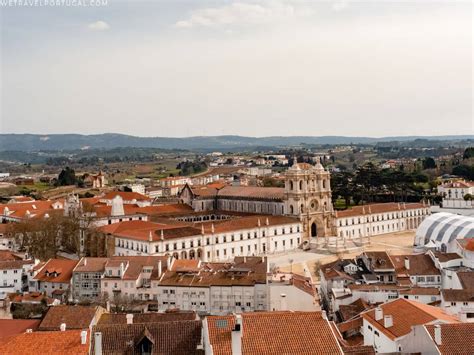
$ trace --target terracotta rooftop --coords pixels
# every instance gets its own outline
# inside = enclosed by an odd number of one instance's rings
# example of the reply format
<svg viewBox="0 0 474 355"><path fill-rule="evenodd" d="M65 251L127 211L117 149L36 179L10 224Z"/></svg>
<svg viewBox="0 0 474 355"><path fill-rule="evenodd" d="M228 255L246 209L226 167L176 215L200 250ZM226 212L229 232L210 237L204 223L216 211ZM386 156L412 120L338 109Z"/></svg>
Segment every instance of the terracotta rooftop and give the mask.
<svg viewBox="0 0 474 355"><path fill-rule="evenodd" d="M340 305L339 308L339 313L343 322L353 318L357 316L362 312L371 308L374 306L370 306L367 302L360 298L350 304L346 305Z"/></svg>
<svg viewBox="0 0 474 355"><path fill-rule="evenodd" d="M196 349L201 342L201 321L193 320L185 320L183 321L176 321L134 324L129 325L125 324L103 325L94 326L93 332L102 332L102 355L128 354L139 353L139 343L145 339L152 344L152 354L169 354L184 355L201 353ZM91 349L94 349L94 339L92 339Z"/></svg>
<svg viewBox="0 0 474 355"><path fill-rule="evenodd" d="M255 215L251 216L245 216L237 218L217 221L212 222L196 223L195 227L202 231L203 225L205 233L212 233L212 226L214 226L214 233L223 233L227 232L251 229L258 227L259 225L263 227L268 226L273 226L289 224L295 224L299 223L298 219L290 217L283 216L261 215L262 216Z"/></svg>
<svg viewBox="0 0 474 355"><path fill-rule="evenodd" d="M242 313L242 354L249 354L343 354L342 350L328 321L323 319L320 312L256 312L254 313ZM232 314L228 316L211 316L207 317L208 328L210 341L215 355L232 355L231 336L232 330L235 324L235 318Z"/></svg>
<svg viewBox="0 0 474 355"><path fill-rule="evenodd" d="M7 338L11 336L24 333L28 329L36 330L39 326L40 320L28 319L0 319L0 344Z"/></svg>
<svg viewBox="0 0 474 355"><path fill-rule="evenodd" d="M74 272L103 272L105 267L105 265L108 260L108 258L96 257L84 257L79 260L79 261L75 268L74 267Z"/></svg>
<svg viewBox="0 0 474 355"><path fill-rule="evenodd" d="M3 261L7 261L22 260L22 258L13 252L9 250L0 250L0 262ZM6 224L0 224L0 225L4 226Z"/></svg>
<svg viewBox="0 0 474 355"><path fill-rule="evenodd" d="M455 181L443 184L444 185L440 185L444 188L467 188L474 187L474 182L470 181L465 181L459 180L461 181Z"/></svg>
<svg viewBox="0 0 474 355"><path fill-rule="evenodd" d="M474 302L474 289L445 289L441 291L441 292L443 300L449 302Z"/></svg>
<svg viewBox="0 0 474 355"><path fill-rule="evenodd" d="M445 253L433 251L431 251L436 258L441 262L445 262L462 258L463 257L456 253Z"/></svg>
<svg viewBox="0 0 474 355"><path fill-rule="evenodd" d="M259 216L251 215L249 216L241 216L237 218L224 220L220 220L212 222L194 223L174 221L168 221L164 219L159 219L160 223L154 222L136 220L134 221L126 221L103 226L99 228L101 232L124 238L145 241L149 241L151 236L152 241L159 241L163 236L163 240L167 240L202 235L203 229L205 234L211 234L214 227L214 233L221 233L252 229L261 226L275 226L299 223L297 219L283 216Z"/></svg>
<svg viewBox="0 0 474 355"><path fill-rule="evenodd" d="M63 201L58 200L54 201L50 200L45 201L41 201L37 201L25 202L18 203L0 204L0 213L7 216L18 219L31 218L43 216L47 213L51 213L55 210L62 210L63 206Z"/></svg>
<svg viewBox="0 0 474 355"><path fill-rule="evenodd" d="M442 355L449 355L474 354L474 323L461 323L459 324L440 324L441 330L441 345L436 344L434 341L434 325L424 325Z"/></svg>
<svg viewBox="0 0 474 355"><path fill-rule="evenodd" d="M403 276L404 275L410 276L423 275L433 275L440 276L440 271L436 267L433 261L429 255L425 254L418 255L395 255L389 256L395 267L397 275ZM405 267L405 258L407 258L409 262L409 268L408 271Z"/></svg>
<svg viewBox="0 0 474 355"><path fill-rule="evenodd" d="M399 290L399 294L402 295L431 295L433 296L440 295L440 289L432 287L412 287L404 290Z"/></svg>
<svg viewBox="0 0 474 355"><path fill-rule="evenodd" d="M51 305L54 301L54 299L50 298L39 292L32 292L26 293L26 292L22 294L13 293L9 294L8 297L12 303L39 303L44 300L46 300L47 304L47 305Z"/></svg>
<svg viewBox="0 0 474 355"><path fill-rule="evenodd" d="M9 338L4 342L0 344L0 353L4 355L40 355L69 355L73 354L75 355L88 354L89 348L90 335L88 332L86 344L81 344L81 330L69 330L64 331L52 331L25 333L13 336Z"/></svg>
<svg viewBox="0 0 474 355"><path fill-rule="evenodd" d="M267 259L260 257L236 257L232 263L201 263L199 268L185 268L187 269L179 268L164 273L159 285L166 285L203 287L225 285L229 286L232 285L250 285L266 283Z"/></svg>
<svg viewBox="0 0 474 355"><path fill-rule="evenodd" d="M284 197L284 188L268 187L261 187L239 186L226 186L218 191L218 197L235 197L263 199L282 200Z"/></svg>
<svg viewBox="0 0 474 355"><path fill-rule="evenodd" d="M457 275L464 289L474 289L474 272L472 271L459 271L458 270Z"/></svg>
<svg viewBox="0 0 474 355"><path fill-rule="evenodd" d="M111 200L117 196L121 196L124 201L138 200L136 201L148 201L151 199L150 198L146 196L136 192L115 191L112 191L105 194L105 195L101 197L101 200Z"/></svg>
<svg viewBox="0 0 474 355"><path fill-rule="evenodd" d="M59 330L62 323L66 323L66 329L87 329L91 324L98 310L98 307L86 306L77 306L60 305L49 307L49 308L38 329L42 331L55 330Z"/></svg>
<svg viewBox="0 0 474 355"><path fill-rule="evenodd" d="M375 310L370 310L361 314L361 316L392 340L401 337L410 333L413 326L418 325L427 324L434 321L439 321L447 323L459 323L458 319L454 316L446 314L442 309L417 302L404 299L398 299L378 306L383 310L383 315L392 315L394 325L389 328L384 328L384 319L379 320L375 320Z"/></svg>
<svg viewBox="0 0 474 355"><path fill-rule="evenodd" d="M48 261L42 268L34 278L35 280L44 282L63 283L68 283L72 276L72 272L74 268L78 262L77 260L55 259L49 259Z"/></svg>
<svg viewBox="0 0 474 355"><path fill-rule="evenodd" d="M32 260L11 260L9 261L0 261L0 270L7 270L18 269L22 269L23 266L28 264L32 264L35 262Z"/></svg>
<svg viewBox="0 0 474 355"><path fill-rule="evenodd" d="M374 214L390 212L396 212L400 210L408 210L412 209L427 208L421 203L405 203L407 204L399 203L381 203L377 204L371 204L360 206L355 206L345 210L337 211L337 218L351 217L356 216L361 216L369 214Z"/></svg>
<svg viewBox="0 0 474 355"><path fill-rule="evenodd" d="M369 251L362 254L370 260L371 267L376 271L379 270L391 270L396 268L387 252L383 251Z"/></svg>
<svg viewBox="0 0 474 355"><path fill-rule="evenodd" d="M162 272L166 271L168 257L164 256L112 256L106 264L106 267L119 267L123 263L126 267L124 274L122 276L122 280L136 280L141 273L144 267L153 268L149 279L155 280L159 279L158 274L158 264L160 260L162 263ZM109 276L105 275L105 278L109 278Z"/></svg>
<svg viewBox="0 0 474 355"><path fill-rule="evenodd" d="M191 311L187 312L181 312L157 313L145 313L133 314L133 324L147 323L170 322L175 321L196 320L196 313ZM104 313L100 318L97 324L100 325L126 324L127 322L126 314L120 314Z"/></svg>

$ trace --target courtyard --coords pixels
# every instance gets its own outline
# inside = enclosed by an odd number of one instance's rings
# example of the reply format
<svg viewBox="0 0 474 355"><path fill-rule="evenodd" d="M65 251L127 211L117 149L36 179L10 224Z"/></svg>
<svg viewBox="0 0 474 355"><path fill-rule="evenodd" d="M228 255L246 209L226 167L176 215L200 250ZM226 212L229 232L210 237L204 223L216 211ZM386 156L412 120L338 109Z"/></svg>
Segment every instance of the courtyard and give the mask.
<svg viewBox="0 0 474 355"><path fill-rule="evenodd" d="M415 231L403 231L405 232L390 233L371 237L369 244L357 249L353 249L335 254L323 249L312 249L308 251L304 251L300 250L278 255L269 256L269 262L271 267L275 267L280 269L280 271L292 272L307 276L312 278L316 283L319 277L316 272L316 266L330 262L335 260L339 257L344 258L352 258L364 251L385 251L392 255L408 254L412 253Z"/></svg>

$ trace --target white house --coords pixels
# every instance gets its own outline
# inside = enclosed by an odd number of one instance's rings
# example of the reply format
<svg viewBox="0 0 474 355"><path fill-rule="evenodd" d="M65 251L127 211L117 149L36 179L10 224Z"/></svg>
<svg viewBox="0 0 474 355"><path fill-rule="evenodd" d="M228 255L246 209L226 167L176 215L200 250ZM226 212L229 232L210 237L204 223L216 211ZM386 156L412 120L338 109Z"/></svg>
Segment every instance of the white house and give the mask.
<svg viewBox="0 0 474 355"><path fill-rule="evenodd" d="M4 300L6 296L10 293L19 293L24 291L25 285L24 281L24 277L34 264L34 260L6 260L4 261L0 261L0 300Z"/></svg>
<svg viewBox="0 0 474 355"><path fill-rule="evenodd" d="M474 208L474 182L472 181L456 180L458 181L454 181L448 182L438 186L438 193L443 196L442 203L443 208ZM465 199L465 195L473 197L469 199Z"/></svg>
<svg viewBox="0 0 474 355"><path fill-rule="evenodd" d="M363 321L362 334L364 338L364 345L372 345L377 353L393 353L406 352L412 346L409 340L413 334L415 327L420 325L450 323L460 323L456 317L447 314L439 308L403 299L398 299L393 301L383 304L376 308L366 311L361 314Z"/></svg>

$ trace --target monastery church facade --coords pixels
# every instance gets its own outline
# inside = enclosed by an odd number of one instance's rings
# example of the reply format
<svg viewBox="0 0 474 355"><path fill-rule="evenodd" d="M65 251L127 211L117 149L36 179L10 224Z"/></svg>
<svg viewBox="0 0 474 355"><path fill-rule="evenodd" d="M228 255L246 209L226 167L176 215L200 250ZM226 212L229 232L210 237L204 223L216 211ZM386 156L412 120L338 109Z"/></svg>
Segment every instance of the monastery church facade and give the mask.
<svg viewBox="0 0 474 355"><path fill-rule="evenodd" d="M313 237L324 237L337 235L334 219L334 212L331 199L330 173L319 163L314 166L306 163L296 163L285 172L285 188L234 186L227 186L220 188L204 186L194 186L186 185L179 195L181 202L191 205L196 212L218 210L242 213L282 215L292 217L299 220L303 227L302 239L309 239Z"/></svg>

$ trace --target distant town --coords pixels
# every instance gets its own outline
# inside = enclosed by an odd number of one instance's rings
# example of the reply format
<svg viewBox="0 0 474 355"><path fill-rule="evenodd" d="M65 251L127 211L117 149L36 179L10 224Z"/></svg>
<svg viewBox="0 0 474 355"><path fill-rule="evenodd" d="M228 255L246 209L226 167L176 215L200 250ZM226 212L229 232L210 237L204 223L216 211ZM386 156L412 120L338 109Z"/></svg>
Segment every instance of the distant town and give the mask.
<svg viewBox="0 0 474 355"><path fill-rule="evenodd" d="M125 147L42 150L4 150L0 152L0 354L8 354L256 354L370 354L379 353L474 354L474 140L465 137L448 141L431 139L342 144L298 144L216 150Z"/></svg>

